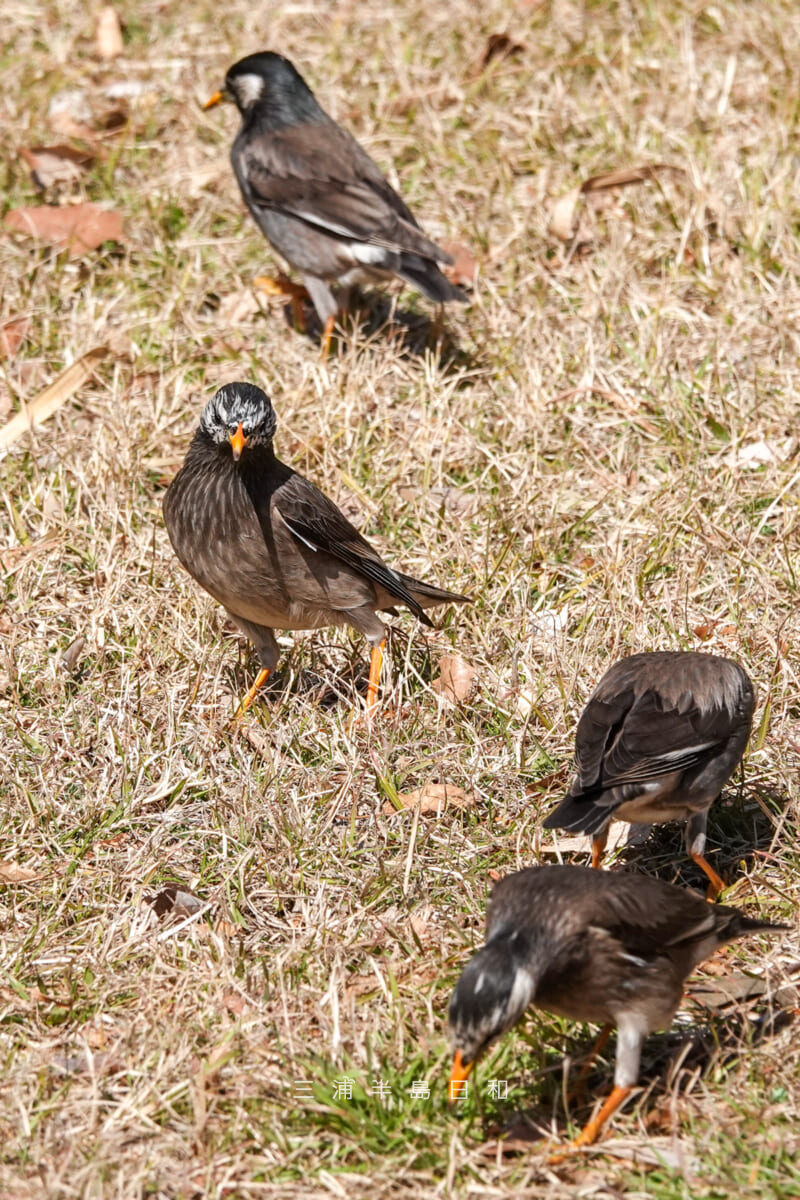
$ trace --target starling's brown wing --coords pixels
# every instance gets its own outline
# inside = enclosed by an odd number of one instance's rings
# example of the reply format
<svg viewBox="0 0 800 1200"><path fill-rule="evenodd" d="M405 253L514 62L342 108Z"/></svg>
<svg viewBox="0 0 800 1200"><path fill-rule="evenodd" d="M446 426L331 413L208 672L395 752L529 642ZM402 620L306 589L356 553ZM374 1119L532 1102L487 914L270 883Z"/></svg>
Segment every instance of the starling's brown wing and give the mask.
<svg viewBox="0 0 800 1200"><path fill-rule="evenodd" d="M583 901L587 926L602 929L616 938L628 953L645 957L704 940L717 928L722 909L708 904L701 895L647 876L616 873L612 876L595 872L603 883L587 888Z"/></svg>
<svg viewBox="0 0 800 1200"><path fill-rule="evenodd" d="M383 561L374 549L345 517L333 502L312 483L283 464L276 463L273 474L277 484L274 489L254 488L250 492L265 538L271 540L270 524L276 513L296 540L310 550L329 554L409 608L425 625L432 624L400 576Z"/></svg>
<svg viewBox="0 0 800 1200"><path fill-rule="evenodd" d="M624 784L642 782L696 765L715 747L724 743L731 733L731 718L726 709L718 708L702 711L694 704L682 711L668 707L659 693L653 688L637 693L631 688L606 698L596 693L589 701L579 721L576 737L576 786L571 791L589 792L597 788L608 789Z"/></svg>
<svg viewBox="0 0 800 1200"><path fill-rule="evenodd" d="M369 157L350 134L332 121L297 125L267 133L254 133L243 145L242 155L252 202L255 206L274 209L294 216L332 235L398 251L415 253L438 262L449 263L453 260L421 232L412 214Z"/></svg>
<svg viewBox="0 0 800 1200"><path fill-rule="evenodd" d="M493 889L487 910L487 941L504 927L524 929L529 924L546 930L553 944L579 937L590 928L601 929L617 938L633 953L654 952L687 939L704 936L714 927L715 913L721 912L721 906L710 906L699 894L645 875L601 872L580 866L547 866L529 868L505 877Z"/></svg>

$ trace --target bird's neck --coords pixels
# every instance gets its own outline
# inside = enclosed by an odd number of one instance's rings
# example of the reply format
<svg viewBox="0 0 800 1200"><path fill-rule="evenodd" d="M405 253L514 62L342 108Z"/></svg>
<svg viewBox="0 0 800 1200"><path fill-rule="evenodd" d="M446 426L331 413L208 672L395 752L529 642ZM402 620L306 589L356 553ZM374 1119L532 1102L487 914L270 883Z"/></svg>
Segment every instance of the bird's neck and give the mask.
<svg viewBox="0 0 800 1200"><path fill-rule="evenodd" d="M325 123L330 119L309 91L304 90L285 95L265 96L243 114L243 122L250 130L271 132L307 123Z"/></svg>

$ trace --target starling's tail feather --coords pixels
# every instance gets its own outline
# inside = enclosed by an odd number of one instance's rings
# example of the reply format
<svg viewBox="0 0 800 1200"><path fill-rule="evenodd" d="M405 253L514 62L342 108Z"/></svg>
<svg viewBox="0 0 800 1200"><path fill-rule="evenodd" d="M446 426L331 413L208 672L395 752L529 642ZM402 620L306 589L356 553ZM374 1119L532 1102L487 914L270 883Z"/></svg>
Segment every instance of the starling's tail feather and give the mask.
<svg viewBox="0 0 800 1200"><path fill-rule="evenodd" d="M754 933L762 932L788 930L793 928L789 925L745 916L734 909L728 909L733 914L725 933L726 939L731 940Z"/></svg>
<svg viewBox="0 0 800 1200"><path fill-rule="evenodd" d="M400 578L403 584L422 608L427 608L437 604L464 603L471 603L470 597L433 586L408 576L400 574Z"/></svg>
<svg viewBox="0 0 800 1200"><path fill-rule="evenodd" d="M587 834L595 834L611 819L612 811L610 806L599 805L584 797L575 797L568 794L544 820L543 829L560 829Z"/></svg>
<svg viewBox="0 0 800 1200"><path fill-rule="evenodd" d="M432 300L439 303L455 302L468 303L467 294L451 283L433 262L413 254L403 253L398 270L398 274Z"/></svg>

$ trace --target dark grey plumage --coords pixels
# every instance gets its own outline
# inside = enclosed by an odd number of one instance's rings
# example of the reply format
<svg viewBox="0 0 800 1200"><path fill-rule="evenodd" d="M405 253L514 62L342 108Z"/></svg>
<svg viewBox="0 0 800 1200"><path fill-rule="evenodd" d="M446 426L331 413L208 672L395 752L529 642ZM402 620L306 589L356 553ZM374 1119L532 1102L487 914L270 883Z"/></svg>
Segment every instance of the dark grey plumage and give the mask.
<svg viewBox="0 0 800 1200"><path fill-rule="evenodd" d="M576 866L543 866L520 871L499 881L492 894L487 911L486 943L466 965L454 989L449 1006L449 1024L455 1059L450 1083L465 1079L478 1056L495 1040L517 1023L530 1005L572 1019L613 1026L618 1029L614 1103L605 1114L604 1121L637 1081L642 1043L647 1033L670 1026L679 1004L686 978L696 965L722 945L744 934L787 927L747 917L732 907L708 904L699 894L643 875L603 872ZM581 1142L594 1141L603 1122L599 1122Z"/></svg>
<svg viewBox="0 0 800 1200"><path fill-rule="evenodd" d="M565 797L544 822L544 828L562 828L594 835L596 859L602 852L607 826L613 818L639 823L687 820L687 851L708 875L713 889L720 891L722 882L704 858L708 810L741 759L749 737L755 701L753 684L740 664L716 655L679 651L636 654L619 661L605 673L580 718L576 734L575 757L576 774Z"/></svg>
<svg viewBox="0 0 800 1200"><path fill-rule="evenodd" d="M424 624L432 624L423 610L438 604L465 602L467 598L393 571L323 493L275 456L272 442L277 422L271 402L262 390L248 383L233 383L221 388L207 404L182 467L163 498L165 522L175 553L188 572L218 601L254 644L265 676L276 668L279 652L273 629L309 629L345 624L361 632L375 649L382 644L386 628L376 613L404 603Z"/></svg>
<svg viewBox="0 0 800 1200"><path fill-rule="evenodd" d="M264 52L245 57L228 70L223 91L215 94L206 107L226 97L234 100L243 119L231 152L232 165L247 206L268 241L302 277L323 326L331 322L340 308L331 286L337 283L345 286L400 277L436 302L465 301L465 294L446 279L437 265L453 262L450 256L423 234L411 212L358 142L322 109L293 65L279 54Z"/></svg>

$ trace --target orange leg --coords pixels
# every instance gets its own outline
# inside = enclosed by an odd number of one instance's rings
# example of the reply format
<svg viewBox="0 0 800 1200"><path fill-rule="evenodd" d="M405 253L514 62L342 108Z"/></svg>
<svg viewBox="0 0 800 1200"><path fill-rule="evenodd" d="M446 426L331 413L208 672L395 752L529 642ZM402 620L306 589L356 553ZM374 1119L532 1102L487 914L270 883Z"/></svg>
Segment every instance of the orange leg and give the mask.
<svg viewBox="0 0 800 1200"><path fill-rule="evenodd" d="M238 717L244 714L253 702L261 688L268 678L271 673L269 669L262 668L259 672L254 683L248 691L242 700L237 713Z"/></svg>
<svg viewBox="0 0 800 1200"><path fill-rule="evenodd" d="M707 861L703 854L695 853L691 853L691 857L706 875L710 882L706 898L710 902L714 902L726 886L724 882Z"/></svg>
<svg viewBox="0 0 800 1200"><path fill-rule="evenodd" d="M563 1161L572 1153L581 1147L594 1144L600 1135L606 1123L623 1103L632 1090L630 1087L615 1086L597 1114L587 1124L565 1151L551 1157L548 1161L554 1165Z"/></svg>
<svg viewBox="0 0 800 1200"><path fill-rule="evenodd" d="M310 299L308 292L304 287L293 282L285 275L281 273L276 278L265 276L260 276L255 279L255 285L268 295L279 296L290 299L293 323L296 330L301 333L306 333L307 324L303 306L303 302Z"/></svg>
<svg viewBox="0 0 800 1200"><path fill-rule="evenodd" d="M592 868L599 869L601 864L608 837L608 829L594 835L592 842Z"/></svg>
<svg viewBox="0 0 800 1200"><path fill-rule="evenodd" d="M383 653L385 645L385 638L379 644L373 647L371 652L370 667L366 704L367 710L371 709L376 705L383 658Z"/></svg>
<svg viewBox="0 0 800 1200"><path fill-rule="evenodd" d="M585 1081L590 1073L595 1060L607 1044L614 1027L610 1024L605 1024L601 1030L582 1066L574 1086L570 1094L573 1100L581 1095Z"/></svg>
<svg viewBox="0 0 800 1200"><path fill-rule="evenodd" d="M326 320L323 332L321 356L323 361L326 361L330 354L331 344L337 316L333 315Z"/></svg>

